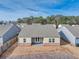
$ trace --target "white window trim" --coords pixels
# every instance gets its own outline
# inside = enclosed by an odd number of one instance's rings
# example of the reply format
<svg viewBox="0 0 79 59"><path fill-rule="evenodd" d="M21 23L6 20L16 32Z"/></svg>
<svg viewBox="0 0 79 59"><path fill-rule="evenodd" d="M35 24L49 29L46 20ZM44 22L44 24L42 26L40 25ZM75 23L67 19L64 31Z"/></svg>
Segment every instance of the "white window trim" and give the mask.
<svg viewBox="0 0 79 59"><path fill-rule="evenodd" d="M55 39L53 38L49 38L49 43L55 43Z"/></svg>

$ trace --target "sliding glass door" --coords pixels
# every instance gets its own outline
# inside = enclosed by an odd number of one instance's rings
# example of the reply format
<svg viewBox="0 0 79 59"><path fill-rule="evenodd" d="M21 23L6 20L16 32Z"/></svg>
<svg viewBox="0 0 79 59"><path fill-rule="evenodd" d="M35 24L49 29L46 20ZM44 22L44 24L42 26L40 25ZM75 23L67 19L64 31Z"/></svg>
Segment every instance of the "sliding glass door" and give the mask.
<svg viewBox="0 0 79 59"><path fill-rule="evenodd" d="M33 37L32 40L32 44L42 44L43 42L43 38L39 37Z"/></svg>

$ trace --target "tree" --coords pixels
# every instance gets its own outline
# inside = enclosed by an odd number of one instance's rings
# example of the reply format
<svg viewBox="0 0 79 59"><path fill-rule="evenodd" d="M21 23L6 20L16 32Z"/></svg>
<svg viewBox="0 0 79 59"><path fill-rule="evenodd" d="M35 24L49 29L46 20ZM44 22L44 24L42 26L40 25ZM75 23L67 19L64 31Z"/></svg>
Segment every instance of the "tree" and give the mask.
<svg viewBox="0 0 79 59"><path fill-rule="evenodd" d="M54 20L55 17L53 16L47 16L46 19L47 19L47 23L52 24Z"/></svg>
<svg viewBox="0 0 79 59"><path fill-rule="evenodd" d="M28 24L32 24L32 20L30 19L28 19L26 23Z"/></svg>
<svg viewBox="0 0 79 59"><path fill-rule="evenodd" d="M18 18L17 21L17 23L24 23L24 21L20 18Z"/></svg>
<svg viewBox="0 0 79 59"><path fill-rule="evenodd" d="M57 28L59 24L71 24L69 25L75 24L79 24L79 16L69 16L57 15L51 15L53 16L48 16L45 18L42 16L35 17L33 16L26 17L22 18L18 18L17 21L17 23L25 23L30 24L35 23L48 24L56 24Z"/></svg>
<svg viewBox="0 0 79 59"><path fill-rule="evenodd" d="M42 19L41 22L41 24L44 24L42 25L47 24L47 20L46 19Z"/></svg>
<svg viewBox="0 0 79 59"><path fill-rule="evenodd" d="M76 24L78 24L79 26L79 16L76 16L75 18Z"/></svg>

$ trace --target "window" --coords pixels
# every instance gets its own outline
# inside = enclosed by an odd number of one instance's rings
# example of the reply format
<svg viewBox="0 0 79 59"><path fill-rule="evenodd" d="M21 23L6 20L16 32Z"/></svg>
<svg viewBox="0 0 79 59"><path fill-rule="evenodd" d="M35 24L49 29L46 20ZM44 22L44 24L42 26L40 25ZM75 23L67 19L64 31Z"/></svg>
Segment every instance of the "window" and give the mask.
<svg viewBox="0 0 79 59"><path fill-rule="evenodd" d="M52 39L52 42L55 42L55 39Z"/></svg>
<svg viewBox="0 0 79 59"><path fill-rule="evenodd" d="M24 43L26 42L26 39L23 39Z"/></svg>
<svg viewBox="0 0 79 59"><path fill-rule="evenodd" d="M39 42L39 39L41 38L37 37L36 38L36 42Z"/></svg>
<svg viewBox="0 0 79 59"><path fill-rule="evenodd" d="M55 40L55 39L50 38L49 41L50 42L52 43L53 42L54 44Z"/></svg>
<svg viewBox="0 0 79 59"><path fill-rule="evenodd" d="M38 38L36 36L35 40L36 38L36 42L38 42Z"/></svg>
<svg viewBox="0 0 79 59"><path fill-rule="evenodd" d="M51 42L51 39L49 39L49 42Z"/></svg>

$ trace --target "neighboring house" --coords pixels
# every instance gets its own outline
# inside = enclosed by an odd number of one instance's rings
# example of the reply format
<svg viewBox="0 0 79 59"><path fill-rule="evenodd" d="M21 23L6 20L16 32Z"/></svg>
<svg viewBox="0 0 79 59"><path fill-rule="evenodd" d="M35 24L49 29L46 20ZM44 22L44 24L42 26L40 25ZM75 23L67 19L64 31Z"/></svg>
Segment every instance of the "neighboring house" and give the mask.
<svg viewBox="0 0 79 59"><path fill-rule="evenodd" d="M62 38L67 41L71 43L71 44L75 46L79 46L79 25L73 25L75 26L67 25L63 25L58 29L61 37Z"/></svg>
<svg viewBox="0 0 79 59"><path fill-rule="evenodd" d="M3 24L1 25L0 26L0 54L10 47L11 45L15 43L17 39L17 35L19 34L20 30L21 29L17 26L12 24L4 24L6 25Z"/></svg>
<svg viewBox="0 0 79 59"><path fill-rule="evenodd" d="M40 25L42 24L33 24L31 25L23 24L19 27L21 27L21 32L19 34L18 38L18 42L19 44L32 45L36 44L47 45L60 45L60 37L55 27L54 28L52 24Z"/></svg>

